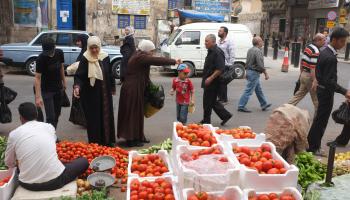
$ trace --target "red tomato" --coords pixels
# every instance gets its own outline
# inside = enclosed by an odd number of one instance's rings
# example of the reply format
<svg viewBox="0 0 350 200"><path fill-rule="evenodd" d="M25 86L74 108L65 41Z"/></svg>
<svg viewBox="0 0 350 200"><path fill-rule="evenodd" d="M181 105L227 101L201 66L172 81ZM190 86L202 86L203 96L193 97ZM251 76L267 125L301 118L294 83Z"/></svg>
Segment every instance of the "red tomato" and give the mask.
<svg viewBox="0 0 350 200"><path fill-rule="evenodd" d="M270 200L276 199L277 198L278 200L278 195L275 193L270 193L268 196Z"/></svg>
<svg viewBox="0 0 350 200"><path fill-rule="evenodd" d="M260 194L262 195L258 195L258 200L269 200L269 199L268 195L264 194Z"/></svg>
<svg viewBox="0 0 350 200"><path fill-rule="evenodd" d="M275 160L273 164L274 164L274 168L280 169L284 167L283 162L279 160Z"/></svg>
<svg viewBox="0 0 350 200"><path fill-rule="evenodd" d="M197 196L196 195L192 195L188 197L187 200L199 200Z"/></svg>
<svg viewBox="0 0 350 200"><path fill-rule="evenodd" d="M126 192L127 188L126 186L122 186L121 188L121 192Z"/></svg>
<svg viewBox="0 0 350 200"><path fill-rule="evenodd" d="M157 200L164 200L165 196L164 193L155 193L154 199Z"/></svg>
<svg viewBox="0 0 350 200"><path fill-rule="evenodd" d="M172 188L166 188L165 190L165 194L173 194L173 192Z"/></svg>
<svg viewBox="0 0 350 200"><path fill-rule="evenodd" d="M165 196L164 200L175 200L175 198L173 194L169 194L165 195Z"/></svg>
<svg viewBox="0 0 350 200"><path fill-rule="evenodd" d="M199 192L196 194L199 200L208 200L208 194L205 192Z"/></svg>
<svg viewBox="0 0 350 200"><path fill-rule="evenodd" d="M263 171L267 172L269 170L273 167L273 165L271 161L265 161L267 162L263 162L262 167Z"/></svg>
<svg viewBox="0 0 350 200"><path fill-rule="evenodd" d="M282 169L279 169L281 174L284 174L288 171L284 168L280 168Z"/></svg>
<svg viewBox="0 0 350 200"><path fill-rule="evenodd" d="M262 144L261 147L263 152L271 152L271 147L267 144Z"/></svg>
<svg viewBox="0 0 350 200"><path fill-rule="evenodd" d="M262 153L262 157L265 157L267 159L272 159L272 156L270 152L266 152L266 151Z"/></svg>
<svg viewBox="0 0 350 200"><path fill-rule="evenodd" d="M251 162L252 161L248 158L244 157L245 158L240 159L240 163L245 165L246 166L250 166Z"/></svg>
<svg viewBox="0 0 350 200"><path fill-rule="evenodd" d="M140 199L145 199L149 196L148 195L147 191L143 191L138 194L138 195Z"/></svg>
<svg viewBox="0 0 350 200"><path fill-rule="evenodd" d="M268 170L267 173L270 174L280 174L280 171L276 168L272 168Z"/></svg>
<svg viewBox="0 0 350 200"><path fill-rule="evenodd" d="M130 198L130 200L139 200L139 199L138 195L132 195Z"/></svg>

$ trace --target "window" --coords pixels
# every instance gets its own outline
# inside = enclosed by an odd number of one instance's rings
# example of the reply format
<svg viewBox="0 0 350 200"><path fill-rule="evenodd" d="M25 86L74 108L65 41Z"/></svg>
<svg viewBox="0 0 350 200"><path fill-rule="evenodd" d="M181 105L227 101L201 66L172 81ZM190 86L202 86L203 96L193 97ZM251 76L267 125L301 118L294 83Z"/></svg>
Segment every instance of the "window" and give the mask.
<svg viewBox="0 0 350 200"><path fill-rule="evenodd" d="M130 15L118 15L118 28L124 28L128 26L130 26Z"/></svg>
<svg viewBox="0 0 350 200"><path fill-rule="evenodd" d="M59 33L58 35L57 33L56 45L59 46L70 46L71 44L71 39L70 34L66 33Z"/></svg>
<svg viewBox="0 0 350 200"><path fill-rule="evenodd" d="M185 32L178 38L177 43L177 44L188 45L199 45L200 43L200 32L198 31L187 31L189 32Z"/></svg>
<svg viewBox="0 0 350 200"><path fill-rule="evenodd" d="M175 39L181 31L181 29L178 29L174 31L170 36L168 40L168 45L171 45L174 41Z"/></svg>
<svg viewBox="0 0 350 200"><path fill-rule="evenodd" d="M33 45L37 46L41 46L42 44L43 39L47 37L49 37L53 39L55 41L56 41L57 35L56 33L45 33L40 36L39 37L33 44Z"/></svg>
<svg viewBox="0 0 350 200"><path fill-rule="evenodd" d="M146 21L147 17L145 16L139 15L135 15L134 18L134 28L137 29L146 29Z"/></svg>

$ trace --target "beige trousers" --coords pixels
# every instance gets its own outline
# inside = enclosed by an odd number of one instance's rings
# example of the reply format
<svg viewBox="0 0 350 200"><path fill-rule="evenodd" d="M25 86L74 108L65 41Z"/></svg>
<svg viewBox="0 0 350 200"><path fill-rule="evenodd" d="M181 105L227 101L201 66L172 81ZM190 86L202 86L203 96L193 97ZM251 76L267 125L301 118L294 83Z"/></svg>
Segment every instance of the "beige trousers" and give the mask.
<svg viewBox="0 0 350 200"><path fill-rule="evenodd" d="M315 114L316 113L318 105L317 93L311 89L312 87L313 79L312 81L311 73L305 72L304 71L301 73L300 80L300 87L299 89L289 102L289 104L291 104L295 106L309 93L310 93L311 98L314 105L315 110Z"/></svg>

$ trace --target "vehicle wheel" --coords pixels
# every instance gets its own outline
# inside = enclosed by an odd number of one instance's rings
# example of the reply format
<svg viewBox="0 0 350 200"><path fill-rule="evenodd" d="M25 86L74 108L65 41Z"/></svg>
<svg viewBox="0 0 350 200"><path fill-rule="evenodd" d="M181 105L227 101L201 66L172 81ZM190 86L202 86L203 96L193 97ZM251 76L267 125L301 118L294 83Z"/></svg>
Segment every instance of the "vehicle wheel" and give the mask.
<svg viewBox="0 0 350 200"><path fill-rule="evenodd" d="M30 58L26 63L26 65L25 63L27 73L31 76L34 76L36 72L36 58Z"/></svg>
<svg viewBox="0 0 350 200"><path fill-rule="evenodd" d="M112 70L113 76L115 79L119 79L120 77L120 76L121 60L118 60L114 62L112 66Z"/></svg>
<svg viewBox="0 0 350 200"><path fill-rule="evenodd" d="M241 79L244 78L245 72L245 68L243 64L234 64L235 71L237 79Z"/></svg>
<svg viewBox="0 0 350 200"><path fill-rule="evenodd" d="M184 62L184 65L185 63L190 70L190 73L188 75L189 78L195 75L195 68L193 64L189 62Z"/></svg>

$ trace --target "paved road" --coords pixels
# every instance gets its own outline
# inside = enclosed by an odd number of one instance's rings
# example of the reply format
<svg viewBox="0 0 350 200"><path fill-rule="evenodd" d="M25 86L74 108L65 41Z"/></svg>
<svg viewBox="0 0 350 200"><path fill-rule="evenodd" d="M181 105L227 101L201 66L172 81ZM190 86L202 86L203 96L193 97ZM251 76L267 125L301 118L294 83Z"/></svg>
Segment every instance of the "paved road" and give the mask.
<svg viewBox="0 0 350 200"><path fill-rule="evenodd" d="M271 111L266 112L262 112L254 95L247 107L255 112L248 114L236 113L237 104L245 85L245 80L234 80L229 86L229 104L226 106L234 115L233 119L227 123L226 127L235 127L241 125L248 125L258 132L264 132L265 125ZM268 99L272 103L274 108L288 101L294 88L294 83L298 76L298 70L291 67L289 73L284 73L280 72L281 60L274 61L270 58L265 58L266 66L270 68L271 79L268 81L263 81L263 88ZM34 97L32 92L33 78L21 73L9 73L5 75L5 84L17 91L19 95L14 102L9 105L13 113L13 122L9 124L0 124L0 135L8 135L9 132L20 124L17 112L18 105L22 102L29 101L33 102ZM153 144L158 143L171 136L172 132L172 122L176 119L174 98L167 94L165 102L165 107L153 117L145 120L145 132L147 137L150 138ZM69 122L68 120L70 109L64 107L59 122L57 131L59 138L68 140L83 141L87 140L86 134L84 129ZM189 122L200 122L202 115L202 89L200 89L200 77L192 78L196 89L197 108L195 113L189 116ZM170 90L171 84L172 74L152 74L152 80L163 85L166 91ZM340 83L347 86L350 79L350 65L340 63L339 66ZM323 141L324 143L336 137L341 130L341 126L336 124L330 120L326 135ZM312 112L313 107L309 96L299 104L299 106ZM117 122L118 111L119 91L114 98L115 118ZM220 122L219 118L214 113L212 121L214 126L219 126ZM336 95L335 107L339 106L344 97L340 95ZM68 85L72 85L73 81L72 76L68 80ZM67 94L71 94L71 89L69 89Z"/></svg>

